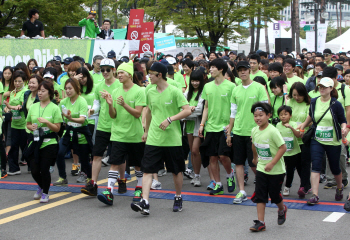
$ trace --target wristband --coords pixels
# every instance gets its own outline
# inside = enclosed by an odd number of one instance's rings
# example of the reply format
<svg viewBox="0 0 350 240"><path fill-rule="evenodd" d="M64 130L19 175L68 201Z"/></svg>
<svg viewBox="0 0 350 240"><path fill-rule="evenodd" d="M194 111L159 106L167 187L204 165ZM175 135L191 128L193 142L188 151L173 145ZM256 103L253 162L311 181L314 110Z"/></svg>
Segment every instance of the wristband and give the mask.
<svg viewBox="0 0 350 240"><path fill-rule="evenodd" d="M201 124L199 125L204 127L204 124Z"/></svg>
<svg viewBox="0 0 350 240"><path fill-rule="evenodd" d="M305 132L305 129L299 129L300 132Z"/></svg>
<svg viewBox="0 0 350 240"><path fill-rule="evenodd" d="M287 93L283 93L284 96L289 94Z"/></svg>
<svg viewBox="0 0 350 240"><path fill-rule="evenodd" d="M350 125L345 125L347 126L345 127L350 129Z"/></svg>
<svg viewBox="0 0 350 240"><path fill-rule="evenodd" d="M172 119L171 121L170 117L168 117L167 120L169 123L170 125L172 123Z"/></svg>

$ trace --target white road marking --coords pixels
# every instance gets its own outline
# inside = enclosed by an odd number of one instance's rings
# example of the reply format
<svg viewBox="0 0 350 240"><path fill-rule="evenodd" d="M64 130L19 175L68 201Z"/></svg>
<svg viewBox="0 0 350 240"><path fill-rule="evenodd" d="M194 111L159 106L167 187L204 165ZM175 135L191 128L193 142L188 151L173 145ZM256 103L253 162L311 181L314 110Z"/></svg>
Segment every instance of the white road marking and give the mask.
<svg viewBox="0 0 350 240"><path fill-rule="evenodd" d="M332 213L322 221L326 222L337 222L344 214L345 216L345 213L335 212Z"/></svg>

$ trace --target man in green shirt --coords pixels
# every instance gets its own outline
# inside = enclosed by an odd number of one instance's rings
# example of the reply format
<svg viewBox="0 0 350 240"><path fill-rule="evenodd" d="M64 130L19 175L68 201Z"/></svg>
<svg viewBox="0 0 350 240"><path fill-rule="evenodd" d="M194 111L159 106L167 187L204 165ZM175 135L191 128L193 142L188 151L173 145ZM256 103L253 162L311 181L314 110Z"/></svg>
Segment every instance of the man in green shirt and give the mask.
<svg viewBox="0 0 350 240"><path fill-rule="evenodd" d="M288 89L296 82L302 82L305 86L306 82L304 80L299 77L294 75L294 70L296 66L295 60L294 60L290 58L284 60L283 65L284 73L286 74L288 83L287 82Z"/></svg>
<svg viewBox="0 0 350 240"><path fill-rule="evenodd" d="M95 18L96 16L96 11L90 11L88 17L81 20L78 24L78 25L82 27L82 31L81 38L89 37L90 38L96 38L96 35L100 33L100 29Z"/></svg>
<svg viewBox="0 0 350 240"><path fill-rule="evenodd" d="M260 56L256 54L254 54L250 56L249 63L251 67L250 79L254 80L253 79L257 76L260 76L264 78L266 82L268 82L268 78L266 74L259 70L260 58Z"/></svg>
<svg viewBox="0 0 350 240"><path fill-rule="evenodd" d="M179 61L176 57L176 59L173 57L167 57L166 60L168 61L169 65L172 65L174 69L175 74L174 75L174 79L179 85L182 89L183 92L185 92L186 88L186 83L184 77L181 73L180 69L179 68Z"/></svg>
<svg viewBox="0 0 350 240"><path fill-rule="evenodd" d="M327 65L328 66L332 66L336 63L332 61L332 52L329 48L325 48L327 49L324 49L323 53L324 57L324 61Z"/></svg>
<svg viewBox="0 0 350 240"><path fill-rule="evenodd" d="M103 56L99 55L95 55L93 59L93 70L89 72L91 75L93 79L94 85L104 81L104 78L102 72L101 74L101 69L100 64L103 59Z"/></svg>
<svg viewBox="0 0 350 240"><path fill-rule="evenodd" d="M182 200L181 193L183 181L183 176L182 174L185 170L185 163L183 159L181 133L180 124L179 120L187 117L191 114L191 110L189 104L181 91L175 87L168 84L166 79L167 67L157 61L151 65L149 73L151 82L157 86L151 88L146 94L146 102L148 107L146 114L146 124L145 131L142 137L142 141L147 143L142 161L143 170L144 174L142 187L143 199L139 202L131 204L131 209L144 215L149 215L149 195L152 182L152 174L157 173L160 167L164 165L164 160L168 172L172 172L176 193L174 199L173 211L176 212L182 211Z"/></svg>

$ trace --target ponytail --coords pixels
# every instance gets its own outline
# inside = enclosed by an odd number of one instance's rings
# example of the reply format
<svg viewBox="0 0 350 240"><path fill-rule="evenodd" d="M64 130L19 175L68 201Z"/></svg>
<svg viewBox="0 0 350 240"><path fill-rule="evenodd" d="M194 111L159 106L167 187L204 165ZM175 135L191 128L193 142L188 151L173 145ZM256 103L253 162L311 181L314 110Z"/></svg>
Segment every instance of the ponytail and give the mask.
<svg viewBox="0 0 350 240"><path fill-rule="evenodd" d="M330 94L331 97L338 99L338 92L336 88L334 86Z"/></svg>

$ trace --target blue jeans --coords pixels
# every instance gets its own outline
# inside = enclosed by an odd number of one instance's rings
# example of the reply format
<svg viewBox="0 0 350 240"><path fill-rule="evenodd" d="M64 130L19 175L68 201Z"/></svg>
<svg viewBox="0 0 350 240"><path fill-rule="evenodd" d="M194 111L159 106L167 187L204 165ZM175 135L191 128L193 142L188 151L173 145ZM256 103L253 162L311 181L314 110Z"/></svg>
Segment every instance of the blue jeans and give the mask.
<svg viewBox="0 0 350 240"><path fill-rule="evenodd" d="M341 145L337 146L327 145L322 144L317 141L313 139L311 141L310 147L312 166L312 172L320 173L322 169L322 162L324 154L326 153L331 171L334 176L339 175L341 172L340 165L340 161Z"/></svg>

